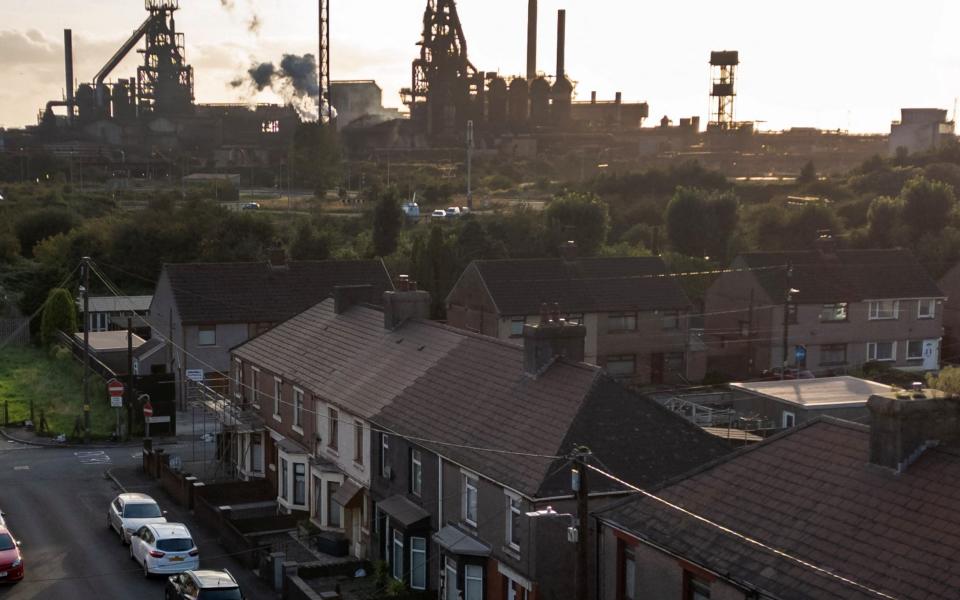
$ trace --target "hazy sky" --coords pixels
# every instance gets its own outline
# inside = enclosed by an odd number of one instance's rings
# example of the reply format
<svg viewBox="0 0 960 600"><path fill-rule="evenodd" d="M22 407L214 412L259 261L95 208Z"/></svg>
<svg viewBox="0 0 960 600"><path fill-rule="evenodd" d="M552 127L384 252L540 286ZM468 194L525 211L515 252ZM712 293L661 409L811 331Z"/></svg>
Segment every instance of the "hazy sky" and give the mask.
<svg viewBox="0 0 960 600"><path fill-rule="evenodd" d="M736 118L759 121L761 129L805 126L883 132L904 106L953 108L960 91L960 44L955 43L960 4L955 0L808 0L802 3L753 0L734 0L721 5L703 0L640 1L630 0L540 0L538 68L550 74L555 70L556 9L567 8L567 72L577 83L577 97L586 100L594 89L603 100L622 90L625 101L649 101L652 123L665 114L674 119L698 114L707 119L710 50L737 49L741 55ZM47 100L63 96L62 28L73 28L76 79L87 82L145 17L142 0L0 0L0 126L17 126L35 122L37 112ZM187 59L195 67L196 95L199 102L224 102L244 99L228 83L255 60L278 60L283 52L316 52L317 4L303 0L223 0L233 8L223 8L221 0L182 0L176 26L187 35ZM410 62L416 54L425 0L331 0L333 79L376 79L384 90L384 104L399 106L399 88L410 84ZM458 3L472 62L480 69L514 75L525 70L526 0L462 0ZM114 74L132 77L139 56L134 54ZM261 24L258 33L249 32L248 24L255 12ZM258 100L275 100L266 92Z"/></svg>

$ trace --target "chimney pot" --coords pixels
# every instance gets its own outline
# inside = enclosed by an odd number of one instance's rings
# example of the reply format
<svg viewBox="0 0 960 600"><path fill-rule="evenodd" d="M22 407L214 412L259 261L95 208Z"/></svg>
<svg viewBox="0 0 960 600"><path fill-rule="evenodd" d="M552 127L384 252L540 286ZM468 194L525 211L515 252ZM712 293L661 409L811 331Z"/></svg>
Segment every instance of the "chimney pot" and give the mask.
<svg viewBox="0 0 960 600"><path fill-rule="evenodd" d="M595 91L591 91L591 101L590 99L591 104L596 104L597 98L597 92Z"/></svg>
<svg viewBox="0 0 960 600"><path fill-rule="evenodd" d="M621 104L622 102L622 92L618 91L615 95L615 103L617 104Z"/></svg>

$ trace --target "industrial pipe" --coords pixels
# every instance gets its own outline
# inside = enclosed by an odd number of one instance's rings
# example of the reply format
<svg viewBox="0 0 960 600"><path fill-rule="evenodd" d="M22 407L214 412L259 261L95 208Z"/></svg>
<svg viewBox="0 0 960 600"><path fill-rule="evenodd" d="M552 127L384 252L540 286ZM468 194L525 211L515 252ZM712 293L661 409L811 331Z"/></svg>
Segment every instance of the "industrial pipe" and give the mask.
<svg viewBox="0 0 960 600"><path fill-rule="evenodd" d="M527 70L526 77L528 81L532 81L536 76L537 33L538 23L538 18L537 14L538 8L537 4L538 0L529 0L528 7L527 55Z"/></svg>

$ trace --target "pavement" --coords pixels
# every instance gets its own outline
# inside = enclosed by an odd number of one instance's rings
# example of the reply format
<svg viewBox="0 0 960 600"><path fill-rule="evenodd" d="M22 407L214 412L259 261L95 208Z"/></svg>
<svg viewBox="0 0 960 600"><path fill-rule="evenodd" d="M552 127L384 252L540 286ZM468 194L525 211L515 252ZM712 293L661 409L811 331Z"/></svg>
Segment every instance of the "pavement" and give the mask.
<svg viewBox="0 0 960 600"><path fill-rule="evenodd" d="M145 579L139 567L130 561L128 548L120 544L117 534L106 527L106 507L119 491L118 486L152 495L168 513L168 520L186 524L199 546L202 568L227 568L237 577L248 599L274 599L278 596L249 571L243 568L217 540L215 534L196 521L191 514L171 501L156 482L141 473L141 448L120 445L104 448L42 447L0 438L0 505L6 514L7 523L13 534L22 541L26 576L20 583L0 585L0 600L15 600L68 598L72 600L154 598L162 598L165 581L162 577ZM167 450L190 454L192 440L179 443L171 442Z"/></svg>

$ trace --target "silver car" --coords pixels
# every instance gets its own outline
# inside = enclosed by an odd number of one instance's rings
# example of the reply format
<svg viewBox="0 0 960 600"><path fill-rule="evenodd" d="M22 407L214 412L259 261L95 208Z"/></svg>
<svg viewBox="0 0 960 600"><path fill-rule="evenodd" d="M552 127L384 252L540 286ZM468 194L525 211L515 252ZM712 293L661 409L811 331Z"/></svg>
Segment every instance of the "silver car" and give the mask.
<svg viewBox="0 0 960 600"><path fill-rule="evenodd" d="M155 574L167 574L178 573L199 568L199 552L187 527L179 523L160 523L142 526L131 538L130 547L130 557L141 565L145 577Z"/></svg>
<svg viewBox="0 0 960 600"><path fill-rule="evenodd" d="M110 504L107 511L107 526L118 533L122 544L129 543L132 535L144 525L166 522L165 511L161 511L160 507L152 497L141 493L124 493L117 496Z"/></svg>

